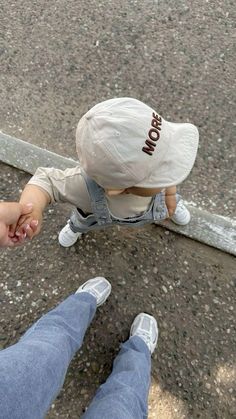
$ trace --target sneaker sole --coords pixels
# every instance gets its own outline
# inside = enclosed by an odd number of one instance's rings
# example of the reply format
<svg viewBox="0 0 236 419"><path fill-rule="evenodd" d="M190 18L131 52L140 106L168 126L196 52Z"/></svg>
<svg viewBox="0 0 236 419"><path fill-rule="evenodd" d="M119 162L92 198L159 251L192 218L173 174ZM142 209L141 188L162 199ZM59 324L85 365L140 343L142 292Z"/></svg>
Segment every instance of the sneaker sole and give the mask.
<svg viewBox="0 0 236 419"><path fill-rule="evenodd" d="M191 219L191 217L188 217L188 219L182 222L178 222L171 218L170 219L171 221L177 225L179 225L183 226L189 224L189 223Z"/></svg>

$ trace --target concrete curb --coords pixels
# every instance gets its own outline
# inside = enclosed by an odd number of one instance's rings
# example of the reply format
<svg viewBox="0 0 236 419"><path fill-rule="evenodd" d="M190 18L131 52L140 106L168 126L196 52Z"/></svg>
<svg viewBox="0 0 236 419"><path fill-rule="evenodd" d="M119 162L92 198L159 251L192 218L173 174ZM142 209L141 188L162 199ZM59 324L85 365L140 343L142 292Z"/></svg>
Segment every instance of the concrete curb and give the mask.
<svg viewBox="0 0 236 419"><path fill-rule="evenodd" d="M212 214L204 210L191 206L186 201L186 204L190 210L192 218L190 224L184 227L178 226L168 221L159 224L170 230L191 238L236 256L236 221L217 215ZM72 159L63 157L57 154L5 134L0 131L0 161L31 174L34 174L35 170L40 166L49 167L56 167L62 169L75 166L79 163Z"/></svg>

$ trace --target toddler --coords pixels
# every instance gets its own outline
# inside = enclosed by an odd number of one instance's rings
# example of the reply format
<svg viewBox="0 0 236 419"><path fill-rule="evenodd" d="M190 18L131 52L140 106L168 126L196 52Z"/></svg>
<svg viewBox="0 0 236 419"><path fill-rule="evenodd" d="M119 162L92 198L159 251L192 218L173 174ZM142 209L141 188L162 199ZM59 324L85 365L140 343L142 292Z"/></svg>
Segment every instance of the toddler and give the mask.
<svg viewBox="0 0 236 419"><path fill-rule="evenodd" d="M115 98L99 103L87 112L79 122L76 133L76 147L79 159L78 167L63 170L52 168L39 168L24 189L20 200L22 204L33 203L33 209L30 214L22 217L17 226L18 234L23 227L30 239L40 232L43 211L48 204L56 202L66 202L74 205L75 209L66 225L59 234L59 241L62 246L67 247L72 246L85 232L114 225L137 226L152 222L157 223L161 220L170 217L173 222L185 226L190 220L190 214L180 198L176 193L176 188L188 175L192 168L196 157L199 137L197 128L189 123L174 123L164 120L157 112L138 100L130 98ZM32 220L38 220L37 229L31 227Z"/></svg>

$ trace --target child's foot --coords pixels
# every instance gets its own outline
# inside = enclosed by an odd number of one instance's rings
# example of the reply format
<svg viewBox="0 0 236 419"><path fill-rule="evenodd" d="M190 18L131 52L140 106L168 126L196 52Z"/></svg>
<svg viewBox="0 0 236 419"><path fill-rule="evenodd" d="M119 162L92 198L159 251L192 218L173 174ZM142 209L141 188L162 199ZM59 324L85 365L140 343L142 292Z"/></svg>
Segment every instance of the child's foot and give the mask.
<svg viewBox="0 0 236 419"><path fill-rule="evenodd" d="M187 225L190 221L191 218L190 213L186 207L183 202L183 200L180 200L177 205L174 215L170 217L171 221L172 221L176 224L181 225Z"/></svg>
<svg viewBox="0 0 236 419"><path fill-rule="evenodd" d="M70 247L75 244L78 239L81 238L82 234L83 233L75 233L71 230L70 226L69 221L68 221L64 228L60 231L58 239L61 246L66 247Z"/></svg>
<svg viewBox="0 0 236 419"><path fill-rule="evenodd" d="M156 320L154 317L145 313L139 313L134 320L130 330L130 336L137 336L141 338L147 345L152 355L156 347L158 338L158 328Z"/></svg>
<svg viewBox="0 0 236 419"><path fill-rule="evenodd" d="M111 293L111 286L110 282L103 277L97 277L87 281L79 287L76 293L87 292L94 296L96 298L97 302L97 307L103 304Z"/></svg>

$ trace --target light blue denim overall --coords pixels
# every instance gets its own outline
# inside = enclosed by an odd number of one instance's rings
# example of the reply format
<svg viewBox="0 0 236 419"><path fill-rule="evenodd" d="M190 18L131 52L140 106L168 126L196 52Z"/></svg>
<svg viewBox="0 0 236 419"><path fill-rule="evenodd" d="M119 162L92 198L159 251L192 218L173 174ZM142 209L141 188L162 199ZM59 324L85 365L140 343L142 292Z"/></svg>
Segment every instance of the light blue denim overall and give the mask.
<svg viewBox="0 0 236 419"><path fill-rule="evenodd" d="M117 218L109 211L104 189L97 184L97 183L87 176L85 172L82 172L90 198L92 210L92 214L86 215L81 212L80 209L74 209L70 218L70 227L73 232L87 233L87 232L116 225L130 227L139 227L144 225L144 224L157 222L166 219L168 216L168 211L165 202L165 196L164 192L159 193L154 196L148 209L148 210L141 215L128 218ZM177 194L177 203L180 198Z"/></svg>

